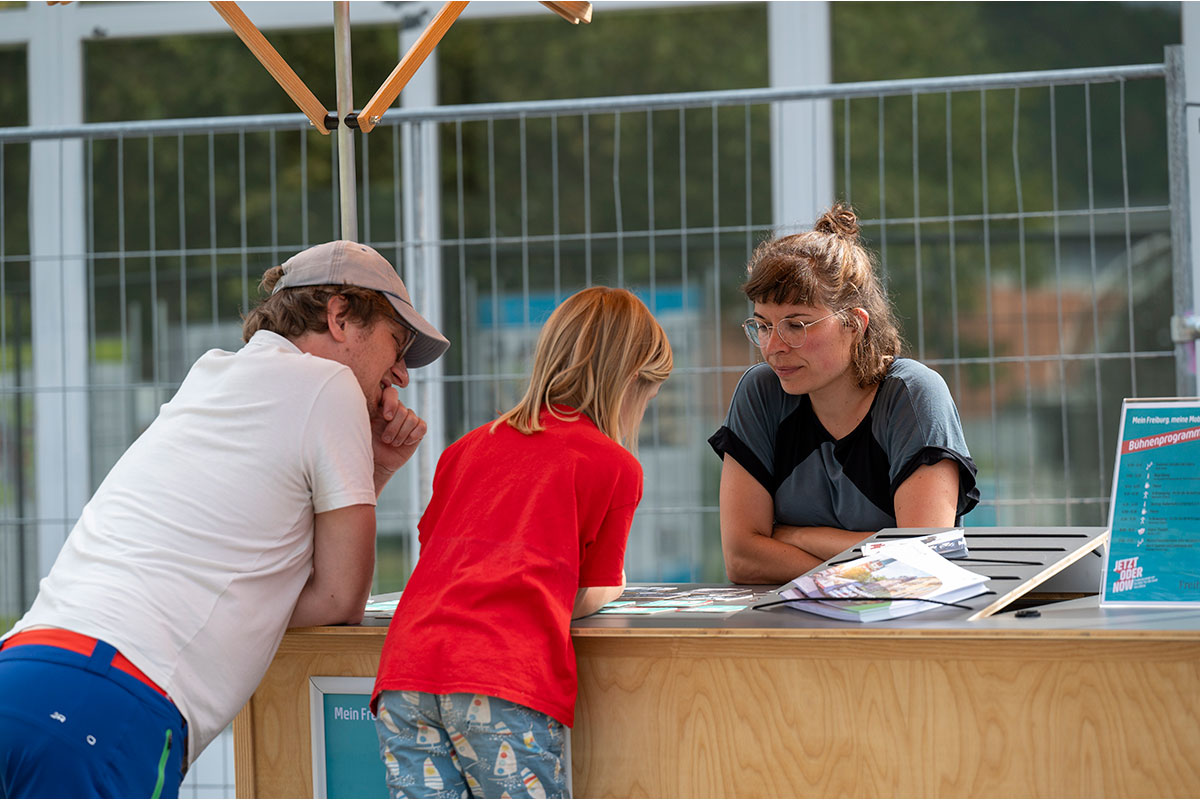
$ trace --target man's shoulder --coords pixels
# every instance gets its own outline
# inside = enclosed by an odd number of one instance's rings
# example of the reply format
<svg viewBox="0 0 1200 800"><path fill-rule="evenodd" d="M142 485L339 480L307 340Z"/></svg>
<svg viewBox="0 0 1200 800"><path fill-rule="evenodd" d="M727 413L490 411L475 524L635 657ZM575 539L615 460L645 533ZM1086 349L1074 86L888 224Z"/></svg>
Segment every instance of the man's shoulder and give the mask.
<svg viewBox="0 0 1200 800"><path fill-rule="evenodd" d="M270 330L260 329L243 345L238 352L248 354L271 352L298 354L302 352L296 344L286 337Z"/></svg>
<svg viewBox="0 0 1200 800"><path fill-rule="evenodd" d="M267 331L260 331L241 348L233 352L216 349L208 351L194 363L175 396L166 408L203 406L215 402L227 403L233 400L255 403L257 408L290 409L289 413L305 413L319 403L325 406L333 402L333 409L349 409L356 405L363 405L362 390L352 371L346 365L302 352L285 338Z"/></svg>
<svg viewBox="0 0 1200 800"><path fill-rule="evenodd" d="M248 369L276 370L283 375L295 375L298 380L310 380L314 378L322 382L334 376L344 375L357 385L350 367L339 361L304 352L287 338L269 331L259 330L236 354Z"/></svg>

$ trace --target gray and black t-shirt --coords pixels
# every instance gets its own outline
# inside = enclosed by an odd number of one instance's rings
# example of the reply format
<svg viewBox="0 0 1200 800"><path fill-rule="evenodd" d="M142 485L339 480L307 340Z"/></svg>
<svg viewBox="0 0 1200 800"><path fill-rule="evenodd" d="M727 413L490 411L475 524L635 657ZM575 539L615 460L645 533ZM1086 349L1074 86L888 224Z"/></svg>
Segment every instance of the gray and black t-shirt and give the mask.
<svg viewBox="0 0 1200 800"><path fill-rule="evenodd" d="M797 526L826 526L855 531L873 531L896 526L893 498L896 489L919 467L949 458L959 465L959 494L955 521L978 504L977 469L969 453L955 404L941 375L912 359L895 359L879 386L867 415L851 433L836 441L819 422L807 395L788 395L768 363L756 364L744 374L735 391L724 425L708 441L719 456L730 455L774 497L776 523Z"/></svg>

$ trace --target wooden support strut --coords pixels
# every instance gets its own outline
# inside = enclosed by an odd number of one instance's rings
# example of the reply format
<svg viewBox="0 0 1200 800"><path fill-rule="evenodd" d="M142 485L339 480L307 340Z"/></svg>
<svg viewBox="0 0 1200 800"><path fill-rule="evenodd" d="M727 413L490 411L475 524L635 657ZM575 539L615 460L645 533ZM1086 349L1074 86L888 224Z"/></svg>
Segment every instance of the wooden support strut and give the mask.
<svg viewBox="0 0 1200 800"><path fill-rule="evenodd" d="M591 3L572 0L560 0L556 1L546 0L541 0L541 4L572 24L591 23L592 11Z"/></svg>
<svg viewBox="0 0 1200 800"><path fill-rule="evenodd" d="M357 116L358 127L365 133L373 129L384 113L450 28L454 22L467 6L468 2L447 2L440 10L395 68Z"/></svg>
<svg viewBox="0 0 1200 800"><path fill-rule="evenodd" d="M371 131L378 123L387 109L465 9L468 2L447 2L440 10L400 62L352 122L364 133ZM592 15L592 3L572 0L561 0L554 2L542 0L543 5L573 24L590 23Z"/></svg>
<svg viewBox="0 0 1200 800"><path fill-rule="evenodd" d="M215 0L209 2L254 55L297 105L321 134L328 135L331 131L325 126L326 109L298 76L242 11L236 2Z"/></svg>
<svg viewBox="0 0 1200 800"><path fill-rule="evenodd" d="M337 115L329 113L293 70L232 0L210 0L210 3L303 112L318 131L327 136L337 125ZM376 126L387 109L465 9L469 2L457 1L446 2L396 67L360 112L347 114L342 123L367 133ZM541 0L541 4L572 24L591 23L592 3L575 0Z"/></svg>

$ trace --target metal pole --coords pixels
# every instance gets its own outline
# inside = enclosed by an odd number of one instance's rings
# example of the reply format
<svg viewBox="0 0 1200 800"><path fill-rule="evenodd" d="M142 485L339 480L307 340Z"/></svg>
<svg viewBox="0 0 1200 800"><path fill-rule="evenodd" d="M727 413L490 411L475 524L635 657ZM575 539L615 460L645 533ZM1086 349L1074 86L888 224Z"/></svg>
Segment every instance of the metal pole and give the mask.
<svg viewBox="0 0 1200 800"><path fill-rule="evenodd" d="M358 237L356 194L356 173L353 132L344 121L353 110L350 29L348 0L335 0L334 5L334 30L337 109L338 122L337 131L339 192L341 216L341 237L355 242Z"/></svg>
<svg viewBox="0 0 1200 800"><path fill-rule="evenodd" d="M1170 211L1174 287L1173 328L1182 321L1189 320L1194 312L1193 303L1193 273L1188 141L1185 72L1183 48L1179 46L1167 46L1165 50L1165 74ZM1197 389L1194 355L1196 342L1193 336L1177 336L1175 344L1176 352L1176 393L1181 396L1194 396ZM1186 337L1193 341L1181 341Z"/></svg>

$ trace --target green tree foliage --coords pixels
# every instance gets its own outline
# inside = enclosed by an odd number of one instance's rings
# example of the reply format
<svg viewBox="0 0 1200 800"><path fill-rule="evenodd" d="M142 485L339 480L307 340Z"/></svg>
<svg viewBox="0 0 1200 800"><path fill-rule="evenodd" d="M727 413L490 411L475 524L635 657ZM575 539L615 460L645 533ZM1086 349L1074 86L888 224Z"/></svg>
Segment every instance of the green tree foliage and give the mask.
<svg viewBox="0 0 1200 800"><path fill-rule="evenodd" d="M1163 46L1180 42L1178 5L1139 3L877 3L831 3L835 82L851 82L1163 62ZM1034 93L1015 104L1011 91L989 95L984 117L966 95L955 97L953 145L956 161L981 149L981 126L987 122L987 144L993 154L1009 155L1016 106L1022 153L1038 151L1044 154L1029 164L1026 179L1045 180L1051 175L1046 137L1050 121L1046 93ZM1162 196L1165 165L1161 91L1139 91L1141 84L1130 84L1126 104L1132 202ZM943 105L937 97L921 98L921 161L934 181L922 195L937 198L945 183L945 171L932 156L944 151ZM887 161L895 164L896 200L888 192L889 216L911 211L911 140L887 148ZM1064 206L1082 202L1087 190L1085 149L1070 144L1060 152ZM911 99L899 98L885 102L884 126L889 135L905 139L910 134ZM1083 105L1081 99L1059 100L1058 120L1065 143L1082 140ZM1111 129L1119 108L1115 91L1092 96L1095 126ZM1101 170L1095 189L1099 205L1121 201L1120 177ZM979 176L960 176L959 201L978 212L983 202ZM1015 188L1002 172L989 176L996 199L1006 210L1015 209ZM872 131L879 115L871 100L853 107L851 129ZM1096 162L1119 161L1118 137L1106 137L1094 152ZM876 141L858 141L853 146L857 163L876 161ZM1029 194L1048 195L1039 184L1024 187Z"/></svg>
<svg viewBox="0 0 1200 800"><path fill-rule="evenodd" d="M1117 2L971 2L937 3L840 2L831 4L835 80L839 82L896 79L1161 62L1163 46L1180 42L1179 8L1177 3Z"/></svg>
<svg viewBox="0 0 1200 800"><path fill-rule="evenodd" d="M0 113L3 113L3 127L18 127L28 124L27 80L26 52L24 47L16 48L0 48L0 76L4 76L0 83Z"/></svg>
<svg viewBox="0 0 1200 800"><path fill-rule="evenodd" d="M1171 349L1161 305L1170 290L1169 252L1162 245L1168 223L1166 212L1125 214L1126 207L1166 207L1168 193L1163 83L1156 80L1104 85L870 98L835 104L838 189L858 207L882 262L912 350L924 357L1023 356ZM1151 3L868 3L832 3L835 81L844 82L1163 62L1163 46L1179 42L1179 5ZM1056 380L1035 377L1061 365L966 365L946 372L965 418L992 419L990 431L971 442L985 479L1010 482L999 496L1103 495L1112 444L1107 433L1122 396L1174 393L1171 359L1140 361L1134 377L1128 361L1090 359L1066 364ZM1071 486L1047 480L1025 458L1065 465ZM1004 418L1036 421L1004 434ZM1033 510L1023 521L1063 521L1038 518ZM1081 513L1103 512L1098 504Z"/></svg>
<svg viewBox="0 0 1200 800"><path fill-rule="evenodd" d="M681 237L651 241L646 232L766 223L770 218L767 108L610 113L445 126L442 136L445 229L449 238L496 235L513 237L606 235L602 240L563 242L581 276L598 281L646 284L651 269L680 270ZM440 102L448 105L476 103L760 87L767 83L765 4L746 4L597 13L592 24L568 27L554 15L461 22L439 47ZM538 269L535 280L549 287L554 269Z"/></svg>
<svg viewBox="0 0 1200 800"><path fill-rule="evenodd" d="M122 316L130 301L154 308L156 299L186 296L186 305L171 303L173 320L232 320L251 303L257 278L265 267L308 243L337 238L334 137L318 134L304 121L292 132L241 132L89 142L87 154L94 196L107 199L93 204L94 270L97 334L120 334L131 323ZM299 112L291 100L235 35L222 35L88 41L85 51L86 68L85 117L89 122L169 118L212 117ZM320 100L332 110L336 105L332 30L269 33L269 40ZM398 30L392 25L353 28L352 59L360 102L389 74L399 57ZM193 256L147 257L153 242L155 251L189 250ZM148 336L152 314L141 319ZM154 354L145 352L147 372Z"/></svg>
<svg viewBox="0 0 1200 800"><path fill-rule="evenodd" d="M29 167L30 145L26 142L0 143L0 279L3 283L3 308L0 312L7 349L0 353L0 372L12 368L16 358L28 363L29 320L28 307L30 287L29 276ZM27 80L26 52L23 48L0 49L0 121L0 127L22 127L28 125Z"/></svg>
<svg viewBox="0 0 1200 800"><path fill-rule="evenodd" d="M1161 316L1148 309L1156 294L1138 295L1132 315L1123 312L1126 239L1161 261L1150 239L1167 225L1163 211L1126 217L1124 206L1166 206L1167 169L1161 81L1115 85L906 95L832 102L836 194L858 207L870 245L878 251L912 351L922 357L1015 355L1060 343L1029 343L1017 317L998 314L1002 291L1081 286L1101 300L1105 319L1093 326L1090 304L1066 311L1076 352L1117 352L1162 338ZM769 109L749 107L456 122L439 126L446 316L488 292L570 291L585 282L702 286L706 316L719 311L731 331L745 308L736 286L748 251L772 225ZM148 338L159 313L143 313L136 332L126 309L164 307L168 323L233 320L247 303L260 269L301 246L338 236L333 141L300 124L295 130L86 141L96 338L126 342ZM598 10L591 25L572 26L531 2L531 16L458 21L436 50L441 104L459 104L767 86L767 5L760 3ZM1179 5L1156 3L837 3L831 3L834 81L848 82L1162 61L1162 47L1179 41ZM103 121L296 112L292 103L235 36L227 35L86 43L86 120ZM398 261L402 254L401 139L410 133L386 124L358 140L361 234ZM334 106L332 32L269 32L267 36L324 103ZM27 254L28 144L3 146L4 254ZM396 26L356 26L353 33L354 77L360 106L400 58ZM980 364L947 376L967 407L976 402L1004 407L1025 377ZM23 50L0 51L0 107L14 126L27 121ZM719 336L703 337L705 365L725 363ZM145 347L141 375L169 382L156 361ZM1084 408L1066 427L1095 432L1093 410ZM1126 391L1133 378L1104 374L1104 391ZM1074 384L1094 388L1093 377L1075 375ZM1131 267L1138 276L1151 274L1149 261Z"/></svg>
<svg viewBox="0 0 1200 800"><path fill-rule="evenodd" d="M1116 85L965 92L861 99L837 103L834 114L839 193L857 205L873 245L878 249L911 344L926 355L948 355L953 346L951 327L959 315L987 315L988 294L982 288L997 283L1034 287L1063 279L1062 273L1091 262L1085 219L1051 217L1054 210L1114 210L1097 216L1096 259L1101 265L1125 248L1123 207L1167 203L1166 136L1162 82L1146 81ZM1168 4L1096 3L846 3L831 4L835 80L842 82L1162 62L1164 45L1179 41L1179 10ZM1021 353L1022 333L1007 327L988 340L976 336L956 343L962 355ZM957 314L925 314L926 329L914 329L919 309L952 309ZM1166 217L1135 219L1135 230L1162 228ZM984 385L993 376L975 369L972 382Z"/></svg>
<svg viewBox="0 0 1200 800"><path fill-rule="evenodd" d="M682 270L680 238L650 241L644 231L748 224L747 207L761 225L769 216L766 108L593 116L441 126L444 240L468 238L566 235L559 251L534 245L531 271L537 289L554 285L554 259L568 258L567 272L576 273L579 260L588 262L587 280L644 284L651 270ZM125 330L121 310L128 301L187 295L179 318L231 317L248 303L259 267L306 243L337 237L333 141L301 127L298 131L98 141L88 144L95 202L92 229L99 257L94 264L97 292L113 298L97 304L97 331ZM457 22L436 51L443 104L757 86L766 83L765 7L760 4L598 14L592 25L570 26L548 11L528 17ZM235 37L223 35L87 43L86 117L90 121L294 112L291 101ZM379 242L403 240L394 178L399 177L400 130L386 125L358 139L361 236ZM270 33L269 39L320 99L333 106L332 32ZM396 28L353 29L354 74L360 106L399 58ZM518 286L532 251L512 242L499 245L500 288ZM467 255L472 280L488 286L493 258L487 247L473 246ZM210 249L211 255L141 257L153 241L156 251ZM706 235L691 246L698 253L721 239ZM750 170L744 130L752 128ZM686 30L687 36L664 36L662 32ZM618 232L636 232L627 242Z"/></svg>
<svg viewBox="0 0 1200 800"><path fill-rule="evenodd" d="M130 40L93 40L86 43L86 74L85 115L88 122L284 113L298 112L296 106L239 39L231 33L215 35L175 36ZM318 98L332 110L336 102L333 33L331 29L267 33L268 40ZM352 31L352 57L357 101L361 104L393 69L399 57L398 28L390 26L353 26Z"/></svg>
<svg viewBox="0 0 1200 800"><path fill-rule="evenodd" d="M297 113L296 106L238 39L231 34L216 36L182 36L130 41L93 41L86 46L86 119L90 122L149 119ZM237 181L220 180L213 188L217 217L210 221L205 213L189 213L186 232L174 222L157 233L168 242L182 234L194 242L215 238L218 246L236 246L242 242L242 220L248 227L244 238L257 245L277 238L288 243L303 241L305 225L326 234L331 217L332 137L317 134L304 122L295 135L238 134L218 135L213 144L213 161L223 164L245 162L245 192ZM332 110L336 105L332 30L270 34L270 41L323 103ZM359 105L383 81L398 60L398 31L393 27L353 28L352 58ZM197 168L198 174L186 182L197 189L187 208L207 211L209 145L200 137L189 137L183 157L187 169ZM178 162L175 141L159 145L154 162L155 171L174 180ZM125 188L135 192L146 183L144 151L122 158L132 172ZM147 212L145 191L139 197L127 192L130 215L141 218ZM120 154L116 151L97 153L96 162L113 162ZM272 200L282 198L284 207L276 220L271 217ZM155 194L160 201L174 193L169 183ZM310 211L302 218L299 213L302 193ZM118 230L116 225L101 225L107 236ZM298 157L302 146L308 158Z"/></svg>
<svg viewBox="0 0 1200 800"><path fill-rule="evenodd" d="M4 231L4 242L0 255L28 253L28 207L25 199L29 185L28 143L0 145L0 170L4 171L0 185L0 203L3 207L0 222ZM24 47L0 49L0 121L0 127L19 127L28 125L27 79L26 53Z"/></svg>
<svg viewBox="0 0 1200 800"><path fill-rule="evenodd" d="M571 26L551 13L507 19L461 20L438 47L440 103L448 104L542 100L597 96L755 88L766 85L766 9L763 3L642 9L598 10L590 24Z"/></svg>

